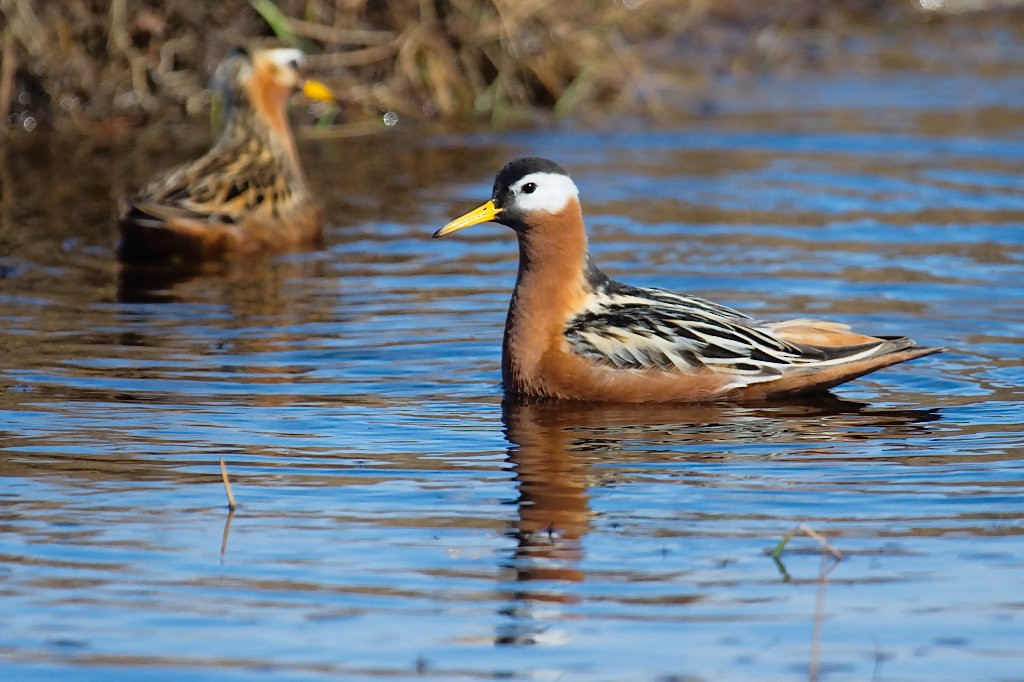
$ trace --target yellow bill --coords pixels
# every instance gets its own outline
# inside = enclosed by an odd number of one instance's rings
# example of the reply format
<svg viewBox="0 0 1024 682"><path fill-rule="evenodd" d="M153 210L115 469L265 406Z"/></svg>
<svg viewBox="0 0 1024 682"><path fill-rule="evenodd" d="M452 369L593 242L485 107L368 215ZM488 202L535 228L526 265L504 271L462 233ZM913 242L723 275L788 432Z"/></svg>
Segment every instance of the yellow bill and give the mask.
<svg viewBox="0 0 1024 682"><path fill-rule="evenodd" d="M487 201L486 203L472 210L453 220L438 230L433 234L433 238L441 237L464 228L483 223L493 221L497 215L501 213L503 209L496 207L493 201Z"/></svg>
<svg viewBox="0 0 1024 682"><path fill-rule="evenodd" d="M336 99L328 87L319 82L314 80L306 80L303 86L303 93L308 97L315 100L334 102Z"/></svg>

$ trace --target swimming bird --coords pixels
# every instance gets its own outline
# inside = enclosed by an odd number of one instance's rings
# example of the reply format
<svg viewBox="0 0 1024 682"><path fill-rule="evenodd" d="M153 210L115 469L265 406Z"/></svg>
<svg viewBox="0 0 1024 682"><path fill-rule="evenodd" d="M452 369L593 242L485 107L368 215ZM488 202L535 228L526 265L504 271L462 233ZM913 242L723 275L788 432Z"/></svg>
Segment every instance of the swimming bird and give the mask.
<svg viewBox="0 0 1024 682"><path fill-rule="evenodd" d="M299 90L312 99L334 101L328 87L301 76L302 51L283 48L254 51L238 48L231 52L218 67L212 80L220 95L223 109L223 125L215 145L202 157L166 171L125 202L119 220L121 232L120 258L130 261L177 261L187 263L222 258L231 253L279 250L318 243L323 229L320 213L309 192L286 116L286 105L293 93Z"/></svg>
<svg viewBox="0 0 1024 682"><path fill-rule="evenodd" d="M848 325L805 318L776 322L757 320L739 311L702 298L661 289L631 286L607 277L591 260L577 186L560 165L542 158L522 158L506 164L495 177L491 199L436 231L435 238L481 223L495 222L513 229L519 241L519 266L505 325L502 355L502 374L505 393L515 396L614 402L693 402L719 400L755 400L824 390L886 366L939 352L938 347L918 347L907 337L869 336L852 331Z"/></svg>

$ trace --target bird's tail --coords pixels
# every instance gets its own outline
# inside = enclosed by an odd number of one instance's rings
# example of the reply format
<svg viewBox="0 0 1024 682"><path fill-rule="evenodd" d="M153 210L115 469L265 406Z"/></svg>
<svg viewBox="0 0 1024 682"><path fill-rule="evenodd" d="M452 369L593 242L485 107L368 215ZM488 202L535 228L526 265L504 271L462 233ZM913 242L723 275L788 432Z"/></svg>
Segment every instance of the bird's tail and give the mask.
<svg viewBox="0 0 1024 682"><path fill-rule="evenodd" d="M824 363L795 364L785 370L780 378L744 388L739 397L746 399L756 399L823 391L877 370L893 365L943 351L944 347L916 346L914 341L906 337L866 337L873 339L874 348L865 354L865 343L847 347L837 346L818 346L819 350L826 350L831 359ZM851 358L844 362L841 357L847 349Z"/></svg>

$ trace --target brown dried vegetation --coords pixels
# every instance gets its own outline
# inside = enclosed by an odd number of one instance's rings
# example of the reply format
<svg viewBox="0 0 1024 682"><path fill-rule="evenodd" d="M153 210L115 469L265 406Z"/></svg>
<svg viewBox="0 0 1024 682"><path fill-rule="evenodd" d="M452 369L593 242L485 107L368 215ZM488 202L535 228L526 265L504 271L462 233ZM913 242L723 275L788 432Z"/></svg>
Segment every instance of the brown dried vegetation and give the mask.
<svg viewBox="0 0 1024 682"><path fill-rule="evenodd" d="M562 115L584 111L658 113L664 91L678 91L711 75L801 56L801 35L814 30L819 41L836 41L850 20L882 23L911 5L893 0L845 0L827 3L804 0L768 3L751 0L311 0L224 0L214 3L173 0L0 0L0 57L0 118L17 127L65 123L141 123L151 119L200 114L208 103L207 76L231 46L269 40L293 44L308 51L311 70L334 85L347 105L368 112L392 111L419 118L485 118L505 120L543 109Z"/></svg>

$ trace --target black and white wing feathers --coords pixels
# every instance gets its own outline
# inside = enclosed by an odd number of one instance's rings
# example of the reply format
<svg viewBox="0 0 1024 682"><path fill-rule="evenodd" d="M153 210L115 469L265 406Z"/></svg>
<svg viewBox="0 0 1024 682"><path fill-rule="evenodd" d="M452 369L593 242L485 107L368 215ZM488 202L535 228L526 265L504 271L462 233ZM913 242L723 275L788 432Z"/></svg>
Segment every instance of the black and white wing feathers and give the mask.
<svg viewBox="0 0 1024 682"><path fill-rule="evenodd" d="M293 194L287 168L269 149L265 143L254 136L250 139L223 139L209 152L201 158L174 168L152 182L129 201L131 211L122 219L142 225L157 225L170 218L235 223L245 215L263 207L286 207Z"/></svg>
<svg viewBox="0 0 1024 682"><path fill-rule="evenodd" d="M654 370L688 372L705 368L735 377L735 385L739 386L778 379L786 368L796 365L827 365L873 354L876 344L867 344L862 347L826 348L788 342L772 332L770 324L755 320L738 311L698 297L683 295L661 289L632 287L608 279L592 292L585 309L571 319L565 330L565 336L574 352L618 369Z"/></svg>

